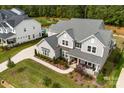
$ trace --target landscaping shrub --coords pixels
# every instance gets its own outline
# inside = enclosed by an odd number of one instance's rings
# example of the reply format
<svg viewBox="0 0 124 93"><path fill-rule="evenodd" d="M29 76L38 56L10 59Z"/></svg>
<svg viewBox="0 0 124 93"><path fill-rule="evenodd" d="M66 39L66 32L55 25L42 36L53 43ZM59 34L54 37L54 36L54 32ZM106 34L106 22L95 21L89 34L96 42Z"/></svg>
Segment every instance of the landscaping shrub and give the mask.
<svg viewBox="0 0 124 93"><path fill-rule="evenodd" d="M45 86L49 86L52 82L52 81L49 77L45 76L43 79L43 83Z"/></svg>
<svg viewBox="0 0 124 93"><path fill-rule="evenodd" d="M105 82L103 73L101 71L97 77L97 83L102 84Z"/></svg>
<svg viewBox="0 0 124 93"><path fill-rule="evenodd" d="M10 58L9 57L7 66L10 68L14 67L15 65L13 61L12 62Z"/></svg>
<svg viewBox="0 0 124 93"><path fill-rule="evenodd" d="M35 56L38 56L37 50L35 48Z"/></svg>
<svg viewBox="0 0 124 93"><path fill-rule="evenodd" d="M61 88L61 85L58 83L56 82L52 84L52 88Z"/></svg>

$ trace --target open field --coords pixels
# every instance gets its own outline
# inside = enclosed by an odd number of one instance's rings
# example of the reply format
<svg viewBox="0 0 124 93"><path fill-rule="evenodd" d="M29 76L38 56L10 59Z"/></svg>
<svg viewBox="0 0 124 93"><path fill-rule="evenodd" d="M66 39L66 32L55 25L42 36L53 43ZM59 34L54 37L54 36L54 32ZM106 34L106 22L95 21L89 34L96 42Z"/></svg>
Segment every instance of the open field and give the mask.
<svg viewBox="0 0 124 93"><path fill-rule="evenodd" d="M22 44L12 48L8 50L2 50L2 48L0 48L0 63L6 61L4 60L8 60L8 58L14 56L15 55L22 50L29 47L34 45L40 41L42 39L38 39L36 40L35 40L25 43Z"/></svg>
<svg viewBox="0 0 124 93"><path fill-rule="evenodd" d="M42 66L44 65L39 64L32 60L28 59L26 60L24 60L16 65L15 67L7 70L1 73L0 72L0 77L5 80L9 82L11 82L9 83L13 85L13 86L21 88L26 87L26 88L31 87L47 87L42 84L43 80L44 77L46 76L52 79L53 82L57 82L61 84L62 87L80 87L65 75L61 74L60 74L50 69L47 69L49 68Z"/></svg>
<svg viewBox="0 0 124 93"><path fill-rule="evenodd" d="M67 20L67 18L55 18L43 17L36 17L38 18L34 18L39 22L40 22L42 26L47 27L51 25L51 24L55 24L56 23L60 20Z"/></svg>

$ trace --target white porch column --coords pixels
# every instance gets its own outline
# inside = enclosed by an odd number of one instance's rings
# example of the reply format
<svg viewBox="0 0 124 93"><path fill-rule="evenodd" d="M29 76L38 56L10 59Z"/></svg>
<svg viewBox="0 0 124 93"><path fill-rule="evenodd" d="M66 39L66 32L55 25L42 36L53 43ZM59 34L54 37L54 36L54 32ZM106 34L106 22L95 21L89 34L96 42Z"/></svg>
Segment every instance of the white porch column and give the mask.
<svg viewBox="0 0 124 93"><path fill-rule="evenodd" d="M99 72L99 65L96 65L96 70L94 71Z"/></svg>
<svg viewBox="0 0 124 93"><path fill-rule="evenodd" d="M77 58L77 66L79 63L79 58Z"/></svg>

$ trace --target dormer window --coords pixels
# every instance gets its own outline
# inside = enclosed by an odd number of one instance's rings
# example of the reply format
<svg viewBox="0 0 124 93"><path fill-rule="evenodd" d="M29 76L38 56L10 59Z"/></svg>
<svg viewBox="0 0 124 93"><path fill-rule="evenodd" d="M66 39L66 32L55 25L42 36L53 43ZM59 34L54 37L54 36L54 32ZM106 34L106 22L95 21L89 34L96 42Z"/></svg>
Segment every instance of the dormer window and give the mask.
<svg viewBox="0 0 124 93"><path fill-rule="evenodd" d="M75 47L80 48L81 48L81 43L77 43L76 41L75 46Z"/></svg>
<svg viewBox="0 0 124 93"><path fill-rule="evenodd" d="M91 46L88 46L87 51L91 52Z"/></svg>
<svg viewBox="0 0 124 93"><path fill-rule="evenodd" d="M87 49L88 52L96 53L96 47L94 47L88 46Z"/></svg>
<svg viewBox="0 0 124 93"><path fill-rule="evenodd" d="M64 40L62 40L62 45L64 45L68 46L68 41Z"/></svg>
<svg viewBox="0 0 124 93"><path fill-rule="evenodd" d="M95 53L96 53L96 47L92 47L92 52Z"/></svg>
<svg viewBox="0 0 124 93"><path fill-rule="evenodd" d="M66 41L66 46L68 46L68 41Z"/></svg>

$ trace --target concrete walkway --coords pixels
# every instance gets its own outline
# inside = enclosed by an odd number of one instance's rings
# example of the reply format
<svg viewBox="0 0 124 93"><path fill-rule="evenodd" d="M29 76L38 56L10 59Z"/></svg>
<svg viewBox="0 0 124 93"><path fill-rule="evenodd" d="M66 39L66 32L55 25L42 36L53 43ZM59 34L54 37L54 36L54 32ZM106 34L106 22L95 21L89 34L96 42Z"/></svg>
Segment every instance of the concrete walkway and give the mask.
<svg viewBox="0 0 124 93"><path fill-rule="evenodd" d="M25 59L31 59L49 68L59 73L63 74L67 74L73 71L75 69L71 68L64 70L62 70L46 62L35 57L34 56L34 52L35 46L33 46L28 48L27 48L23 50L17 54L13 57L11 59L15 64L20 62L21 61ZM6 61L0 64L0 72L2 72L8 68L7 65L8 61Z"/></svg>
<svg viewBox="0 0 124 93"><path fill-rule="evenodd" d="M124 68L123 68L118 79L116 86L116 88L124 88Z"/></svg>

